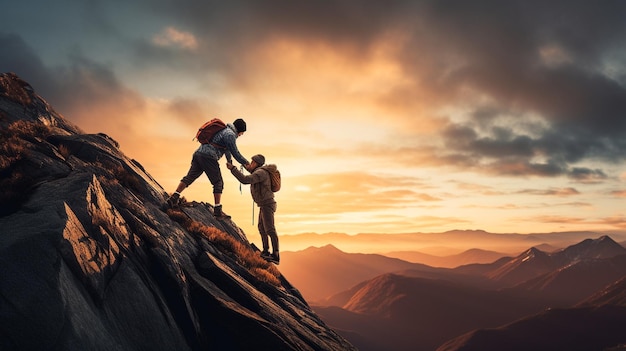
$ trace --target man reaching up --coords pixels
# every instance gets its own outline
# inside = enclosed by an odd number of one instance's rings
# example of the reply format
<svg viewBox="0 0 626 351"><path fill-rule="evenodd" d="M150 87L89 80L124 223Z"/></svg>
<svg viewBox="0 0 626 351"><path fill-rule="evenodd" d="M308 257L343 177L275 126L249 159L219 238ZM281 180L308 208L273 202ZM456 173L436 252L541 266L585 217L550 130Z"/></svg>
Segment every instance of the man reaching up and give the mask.
<svg viewBox="0 0 626 351"><path fill-rule="evenodd" d="M263 258L276 264L280 262L278 237L275 226L274 216L277 206L271 186L270 172L261 167L265 164L265 159L263 155L258 154L252 157L252 161L246 169L252 174L244 175L231 163L227 163L226 165L234 176L243 184L251 184L250 189L253 200L260 208L258 220L258 229L261 236L263 248L261 255ZM269 253L269 244L268 236L271 240L272 248L272 254ZM275 167L275 165L269 165L265 167Z"/></svg>

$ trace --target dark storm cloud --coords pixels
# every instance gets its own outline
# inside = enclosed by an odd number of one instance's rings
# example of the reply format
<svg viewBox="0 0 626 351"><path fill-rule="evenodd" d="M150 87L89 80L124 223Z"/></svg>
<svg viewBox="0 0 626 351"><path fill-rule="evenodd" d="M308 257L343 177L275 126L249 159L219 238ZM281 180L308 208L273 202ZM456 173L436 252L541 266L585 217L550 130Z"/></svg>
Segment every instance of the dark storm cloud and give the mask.
<svg viewBox="0 0 626 351"><path fill-rule="evenodd" d="M440 1L428 8L427 22L433 34L414 40L421 44L428 44L428 40L448 43L435 47L437 51L425 61L430 71L428 85L436 89L449 101L460 101L460 92L470 89L493 100L489 113L481 113L482 106L475 107L476 112L465 125L449 127L442 135L452 152L491 164L494 170L507 174L556 176L566 174L575 179L581 179L583 167L572 168L573 164L592 158L610 162L622 162L626 153L626 90L620 77L624 69L616 55L624 53L623 41L625 31L624 4L616 2L591 3L587 2L575 2L542 4L534 2L466 2ZM539 135L532 135L512 129L505 133L496 130L500 116L506 116L513 113L521 120L524 114L536 114L548 122ZM558 48L556 58L542 57L542 50ZM606 74L606 66L616 65L621 72L613 76ZM586 175L593 174L595 179L603 179L602 170L586 170ZM438 56L443 63L449 56L456 65L441 65L437 60ZM532 158L539 156L548 159L542 163L533 162ZM420 74L420 68L415 66L416 74Z"/></svg>
<svg viewBox="0 0 626 351"><path fill-rule="evenodd" d="M177 98L172 101L168 104L167 109L171 114L179 119L193 124L197 123L198 117L205 115L203 110L199 103L195 100L185 99L181 98Z"/></svg>
<svg viewBox="0 0 626 351"><path fill-rule="evenodd" d="M595 178L603 178L602 170L588 170L586 175L578 163L595 157L610 162L622 162L626 154L626 92L623 79L625 67L621 63L626 35L626 3L619 1L470 1L450 0L416 1L318 1L295 2L284 0L219 2L215 1L187 0L183 1L161 1L151 9L172 15L193 28L193 32L217 41L225 67L237 72L245 72L245 67L228 66L239 55L245 55L246 49L277 36L300 40L325 42L358 57L366 56L368 48L390 30L400 30L409 38L398 58L417 84L432 91L437 100L426 102L444 105L472 106L473 100L466 100L467 91L491 98L488 114L483 106L475 106L467 124L449 127L441 133L448 148L446 157L460 162L465 157L496 165L508 165L502 172L550 176L567 174L576 180L594 173ZM498 119L512 111L520 121L531 113L548 122L538 135L497 126ZM408 86L406 92L397 92L408 100L417 98ZM538 155L548 159L541 164L531 160ZM311 52L311 60L315 60L315 53Z"/></svg>
<svg viewBox="0 0 626 351"><path fill-rule="evenodd" d="M578 181L599 181L608 177L603 170L584 165L589 160L615 163L624 162L626 151L626 69L623 63L626 56L626 1L615 1L461 0L340 0L295 1L283 0L233 0L229 1L185 0L141 0L122 3L95 1L86 2L84 14L99 35L124 40L134 53L137 65L143 67L167 67L182 71L186 68L198 75L210 70L242 85L259 63L247 57L253 49L277 38L286 38L305 43L323 43L355 60L367 60L370 50L389 35L402 33L403 44L395 54L411 84L394 90L394 104L405 104L408 111L417 99L429 98L421 104L437 107L458 107L467 113L465 121L450 122L440 134L446 148L439 151L440 158L458 166L489 166L490 172L511 175L567 176ZM3 35L0 40L13 48L9 56L0 53L0 62L32 75L26 79L48 91L47 95L62 102L59 108L71 103L67 95L89 100L100 95L109 100L127 91L109 69L80 56L71 60L64 69L53 71L43 65L19 37ZM115 25L118 17L125 20L161 19L162 23L193 34L199 40L197 53L154 46L148 37L126 32ZM530 114L546 123L530 126L526 121ZM315 48L305 54L316 61ZM163 27L151 23L157 31ZM119 6L123 11L111 12ZM75 89L65 82L77 84Z"/></svg>
<svg viewBox="0 0 626 351"><path fill-rule="evenodd" d="M95 110L104 105L118 106L119 108L134 109L140 108L144 101L137 94L126 88L109 68L93 61L78 52L69 56L67 65L52 67L47 66L27 44L17 34L0 34L0 45L3 49L0 53L0 66L3 72L13 72L31 84L37 93L45 98L59 113L63 114L74 122L89 121L93 116L86 113L90 110ZM117 116L111 116L111 120L115 120Z"/></svg>
<svg viewBox="0 0 626 351"><path fill-rule="evenodd" d="M278 38L288 38L301 43L321 44L328 45L342 54L356 60L365 59L370 45L390 27L395 19L394 9L401 11L406 6L404 1L381 2L377 1L366 2L352 1L304 1L270 0L264 1L244 0L222 1L186 0L179 1L163 0L141 0L149 13L158 17L167 18L167 24L194 34L200 40L196 58L202 58L193 62L184 52L170 52L161 48L155 49L146 41L135 41L136 62L172 65L184 59L186 68L192 66L197 69L217 72L240 85L245 86L251 70L259 70L259 63L249 56L254 50ZM315 48L305 54L310 56L312 61L317 59Z"/></svg>
<svg viewBox="0 0 626 351"><path fill-rule="evenodd" d="M618 69L625 69L613 55L624 52L624 4L615 2L592 3L586 2L551 3L547 5L535 2L473 2L439 1L423 8L425 12L419 17L426 22L414 38L415 44L406 53L407 67L411 67L409 60L425 63L428 73L420 66L413 67L416 75L427 79L423 84L437 90L444 100L455 102L461 98L455 93L469 88L491 97L495 106L486 114L479 105L468 125L450 127L442 134L449 148L458 152L456 158L466 155L471 160L492 161L492 169L507 174L556 176L566 174L575 179L581 179L581 168L570 169L571 164L593 158L614 162L623 162L626 149L626 91L619 75L607 76L603 70L605 63L618 64ZM530 136L511 130L505 133L495 125L485 134L490 122L497 122L499 116L513 112L520 116L526 113L538 114L549 123L539 135ZM550 62L549 58L541 58L541 50L555 46L564 52L563 62ZM603 179L601 170L587 170L587 174L594 174L596 179ZM535 163L530 159L535 156L542 156L549 159L543 163Z"/></svg>
<svg viewBox="0 0 626 351"><path fill-rule="evenodd" d="M396 12L404 10L411 1L332 1L328 0L318 1L306 1L272 0L260 1L250 0L218 1L186 0L180 1L162 0L157 2L145 1L146 5L150 5L151 10L177 18L179 22L192 27L196 33L222 39L223 44L251 43L256 40L275 35L296 37L302 39L319 40L331 43L342 42L353 44L363 43L366 45L394 20Z"/></svg>
<svg viewBox="0 0 626 351"><path fill-rule="evenodd" d="M569 177L578 182L583 183L589 184L601 182L607 179L608 177L602 170L596 169L591 169L585 168L575 167L569 172Z"/></svg>
<svg viewBox="0 0 626 351"><path fill-rule="evenodd" d="M124 85L118 78L110 67L90 60L80 53L76 53L69 58L69 66L56 68L54 72L57 79L59 92L52 96L57 97L59 106L65 107L73 120L87 122L97 118L95 112L102 109L112 112L106 116L110 123L117 121L123 121L127 113L140 110L145 106L144 98Z"/></svg>
<svg viewBox="0 0 626 351"><path fill-rule="evenodd" d="M609 178L601 169L592 169L573 165L588 159L594 159L612 163L617 163L623 160L624 155L620 153L626 150L626 146L621 139L612 140L606 137L600 138L594 133L566 133L564 128L558 134L554 128L545 132L538 137L517 134L512 130L499 127L495 127L490 130L487 136L479 136L477 131L484 128L459 125L448 125L442 134L446 148L442 153L443 157L449 160L457 160L453 163L465 167L472 165L489 173L517 176L531 175L540 176L558 176L565 175L577 182L584 183L600 182Z"/></svg>
<svg viewBox="0 0 626 351"><path fill-rule="evenodd" d="M466 126L452 125L441 133L447 142L447 147L454 150L461 150L472 153L476 156L482 156L488 158L515 157L531 157L535 152L533 149L533 140L527 136L523 136L515 135L512 131L501 128L494 128L493 132L496 134L492 137L479 137L474 129Z"/></svg>
<svg viewBox="0 0 626 351"><path fill-rule="evenodd" d="M21 37L15 34L4 33L0 32L0 61L0 70L3 72L13 72L28 82L36 89L40 89L50 93L54 91L55 85L50 73L42 61L32 49L24 41Z"/></svg>

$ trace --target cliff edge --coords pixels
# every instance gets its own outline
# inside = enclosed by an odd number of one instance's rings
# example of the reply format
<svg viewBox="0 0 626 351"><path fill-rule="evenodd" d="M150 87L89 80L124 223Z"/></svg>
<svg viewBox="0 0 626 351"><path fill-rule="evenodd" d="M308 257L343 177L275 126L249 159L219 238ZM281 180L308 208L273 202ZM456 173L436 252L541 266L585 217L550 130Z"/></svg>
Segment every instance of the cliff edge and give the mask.
<svg viewBox="0 0 626 351"><path fill-rule="evenodd" d="M167 194L139 163L123 154L115 140L105 134L86 134L61 116L24 81L13 73L0 74L0 267L0 349L7 350L249 350L354 350L353 346L322 322L276 267L262 260L235 222L214 219L211 204L191 202L176 211L162 210Z"/></svg>

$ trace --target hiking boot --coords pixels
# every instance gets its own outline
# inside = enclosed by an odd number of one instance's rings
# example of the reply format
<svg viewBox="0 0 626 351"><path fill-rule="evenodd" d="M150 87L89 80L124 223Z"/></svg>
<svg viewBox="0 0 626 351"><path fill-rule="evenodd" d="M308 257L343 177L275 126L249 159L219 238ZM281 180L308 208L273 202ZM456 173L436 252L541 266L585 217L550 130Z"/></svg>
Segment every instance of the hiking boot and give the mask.
<svg viewBox="0 0 626 351"><path fill-rule="evenodd" d="M263 259L268 260L271 258L271 255L268 250L263 250L260 255Z"/></svg>
<svg viewBox="0 0 626 351"><path fill-rule="evenodd" d="M214 207L214 217L218 218L225 219L231 218L232 217L223 212L222 207L222 205L219 205Z"/></svg>
<svg viewBox="0 0 626 351"><path fill-rule="evenodd" d="M180 200L180 196L178 193L174 193L167 199L167 203L170 208L176 208L179 206Z"/></svg>
<svg viewBox="0 0 626 351"><path fill-rule="evenodd" d="M280 263L280 257L278 252L273 252L269 257L269 261L277 265Z"/></svg>

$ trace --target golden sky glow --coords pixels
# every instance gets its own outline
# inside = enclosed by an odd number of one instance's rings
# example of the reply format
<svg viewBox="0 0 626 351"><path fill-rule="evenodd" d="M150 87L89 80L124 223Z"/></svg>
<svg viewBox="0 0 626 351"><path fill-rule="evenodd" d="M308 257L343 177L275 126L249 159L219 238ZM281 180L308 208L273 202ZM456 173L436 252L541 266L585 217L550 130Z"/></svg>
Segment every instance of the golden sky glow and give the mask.
<svg viewBox="0 0 626 351"><path fill-rule="evenodd" d="M159 0L148 9L139 1L116 6L100 1L64 9L52 26L50 16L37 15L26 28L22 18L31 14L25 5L13 4L0 28L0 43L8 54L0 58L0 67L23 77L62 114L88 133L104 132L118 141L126 154L138 160L166 190L171 193L187 170L197 143L192 140L198 126L214 116L229 122L242 116L249 129L237 142L246 158L260 152L281 170L284 186L277 196L279 208L276 216L279 233L324 232L366 233L437 232L454 229L482 229L493 232L541 232L575 230L626 231L623 201L626 190L624 171L626 92L623 62L623 20L612 13L621 13L607 4L589 9L584 5L538 7L506 1L491 5L451 3L447 7L436 2L356 2L340 6L308 2L296 7L277 1L265 5L244 1L229 3L186 0L175 5ZM256 243L257 237L252 221L252 202L246 185L241 192L234 178L223 168L226 187L223 198L224 208ZM189 200L212 202L211 187L204 175L182 194ZM559 12L559 25L535 13Z"/></svg>

